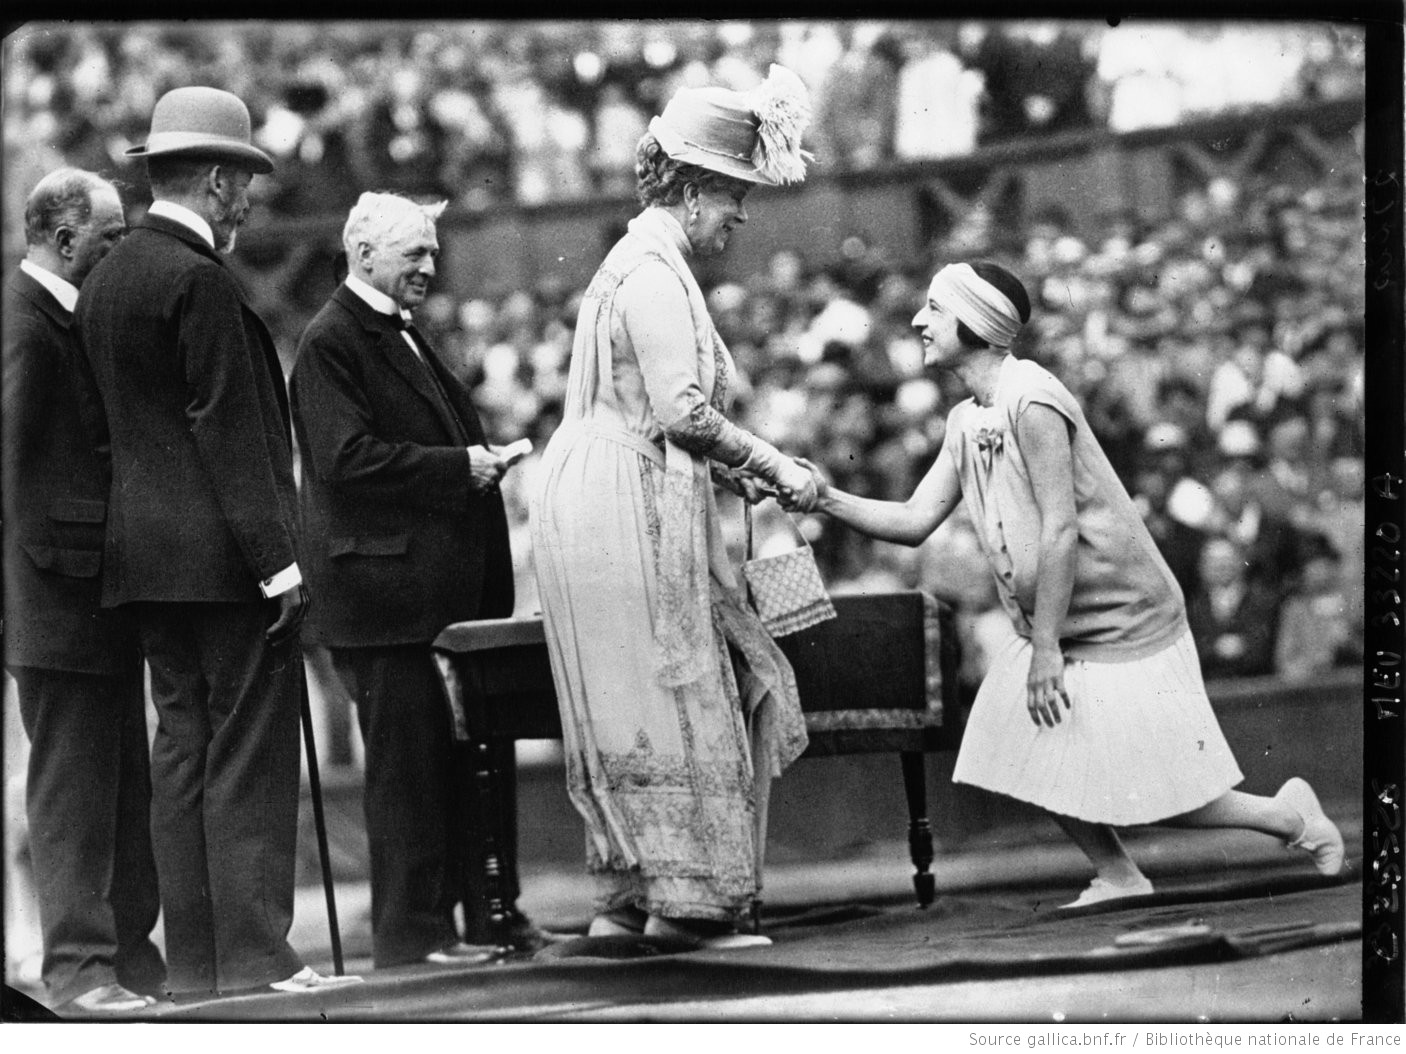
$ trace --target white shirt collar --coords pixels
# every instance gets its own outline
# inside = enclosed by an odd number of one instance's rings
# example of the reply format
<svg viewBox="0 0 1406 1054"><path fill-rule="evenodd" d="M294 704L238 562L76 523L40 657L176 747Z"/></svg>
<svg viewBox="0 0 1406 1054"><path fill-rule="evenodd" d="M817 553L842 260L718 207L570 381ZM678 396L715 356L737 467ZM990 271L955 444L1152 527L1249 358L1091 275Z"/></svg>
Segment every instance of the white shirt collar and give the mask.
<svg viewBox="0 0 1406 1054"><path fill-rule="evenodd" d="M79 294L78 289L68 281L39 266L28 259L23 259L20 263L20 269L31 277L49 291L64 309L71 314L74 310Z"/></svg>
<svg viewBox="0 0 1406 1054"><path fill-rule="evenodd" d="M162 199L156 199L148 210L148 215L160 216L181 224L189 228L199 235L211 249L215 248L213 231L209 223L202 217L193 211L177 203Z"/></svg>
<svg viewBox="0 0 1406 1054"><path fill-rule="evenodd" d="M401 309L394 299L378 290L354 274L349 273L345 280L346 287L359 297L374 310L381 314L409 319L409 312Z"/></svg>

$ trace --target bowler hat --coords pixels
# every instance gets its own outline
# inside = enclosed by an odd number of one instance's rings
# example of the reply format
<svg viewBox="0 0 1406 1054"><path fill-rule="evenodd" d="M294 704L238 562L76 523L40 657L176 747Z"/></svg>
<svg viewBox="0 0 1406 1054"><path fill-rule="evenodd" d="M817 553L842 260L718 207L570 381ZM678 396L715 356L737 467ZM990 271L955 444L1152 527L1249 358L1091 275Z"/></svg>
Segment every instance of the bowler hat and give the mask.
<svg viewBox="0 0 1406 1054"><path fill-rule="evenodd" d="M783 67L773 65L767 80L747 94L720 87L681 88L667 104L662 114L653 118L648 127L668 157L750 182L772 185L803 180L808 153L800 148L800 138L811 116L808 93L801 79Z"/></svg>
<svg viewBox="0 0 1406 1054"><path fill-rule="evenodd" d="M150 134L145 144L127 149L126 156L149 157L184 155L227 159L256 173L270 173L274 166L270 157L251 144L251 121L248 109L242 100L229 92L204 86L192 86L170 90L158 100L153 110Z"/></svg>

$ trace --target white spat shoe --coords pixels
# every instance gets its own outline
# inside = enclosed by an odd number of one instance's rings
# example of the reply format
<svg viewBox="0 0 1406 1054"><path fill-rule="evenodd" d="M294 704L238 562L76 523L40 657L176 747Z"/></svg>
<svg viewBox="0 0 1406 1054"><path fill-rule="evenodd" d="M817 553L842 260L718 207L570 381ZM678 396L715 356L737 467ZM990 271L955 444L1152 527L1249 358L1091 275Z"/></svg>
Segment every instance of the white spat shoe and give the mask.
<svg viewBox="0 0 1406 1054"><path fill-rule="evenodd" d="M1286 843L1288 847L1304 849L1312 855L1314 865L1321 874L1334 877L1342 872L1345 862L1345 845L1339 829L1325 814L1314 791L1308 783L1295 776L1287 781L1274 797L1291 807L1303 822L1303 828L1298 837Z"/></svg>
<svg viewBox="0 0 1406 1054"><path fill-rule="evenodd" d="M711 932L711 926L707 929L690 927L685 920L675 920L651 914L645 926L644 935L652 937L697 941L702 948L713 950L730 950L770 946L773 942L768 938L759 934L747 934L734 931Z"/></svg>
<svg viewBox="0 0 1406 1054"><path fill-rule="evenodd" d="M1101 877L1095 877L1087 888L1073 901L1060 906L1060 910L1085 907L1104 902L1146 896L1153 893L1153 886L1145 876L1140 876L1139 881L1129 885L1121 885L1110 882Z"/></svg>

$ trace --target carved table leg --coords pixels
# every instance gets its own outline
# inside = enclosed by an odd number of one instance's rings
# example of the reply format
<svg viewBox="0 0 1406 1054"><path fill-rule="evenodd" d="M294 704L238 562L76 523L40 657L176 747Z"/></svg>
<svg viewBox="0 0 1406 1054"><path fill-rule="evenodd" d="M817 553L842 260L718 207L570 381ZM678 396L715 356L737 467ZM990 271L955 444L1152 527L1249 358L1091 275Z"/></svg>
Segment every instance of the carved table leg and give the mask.
<svg viewBox="0 0 1406 1054"><path fill-rule="evenodd" d="M926 908L933 902L935 894L935 879L929 870L934 858L933 842L927 814L925 758L921 751L902 751L900 755L909 814L909 841L911 858L915 868L913 880L919 907Z"/></svg>
<svg viewBox="0 0 1406 1054"><path fill-rule="evenodd" d="M474 767L473 777L478 794L479 816L483 821L479 828L482 838L488 936L501 955L511 951L510 918L504 895L504 876L496 822L497 808L494 766L490 745L487 740L480 739L471 744Z"/></svg>

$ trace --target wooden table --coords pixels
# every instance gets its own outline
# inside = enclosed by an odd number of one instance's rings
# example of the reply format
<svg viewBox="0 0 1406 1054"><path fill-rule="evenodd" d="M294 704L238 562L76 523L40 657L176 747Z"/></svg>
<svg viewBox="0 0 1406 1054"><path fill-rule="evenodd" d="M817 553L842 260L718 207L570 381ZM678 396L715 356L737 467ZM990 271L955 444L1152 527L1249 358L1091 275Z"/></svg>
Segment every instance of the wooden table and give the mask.
<svg viewBox="0 0 1406 1054"><path fill-rule="evenodd" d="M920 591L834 597L837 618L778 641L795 670L810 741L805 757L872 752L898 753L909 814L909 841L918 906L927 907L934 898L932 835L927 814L925 752L955 750L960 742L956 671L958 656L950 609ZM561 727L541 617L459 622L446 628L433 643L458 742L465 749L484 789L492 785L486 774L493 739L561 739ZM502 865L496 846L486 847L491 890ZM501 902L490 899L490 916L507 918Z"/></svg>

